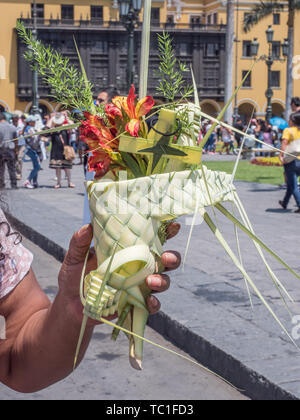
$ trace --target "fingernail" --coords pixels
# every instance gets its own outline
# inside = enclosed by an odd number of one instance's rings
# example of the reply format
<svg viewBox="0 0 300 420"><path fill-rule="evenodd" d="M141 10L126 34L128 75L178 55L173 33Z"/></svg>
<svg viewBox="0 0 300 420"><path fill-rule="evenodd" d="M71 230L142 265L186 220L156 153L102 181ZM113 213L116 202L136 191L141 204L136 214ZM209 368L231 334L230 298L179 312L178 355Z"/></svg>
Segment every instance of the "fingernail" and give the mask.
<svg viewBox="0 0 300 420"><path fill-rule="evenodd" d="M81 236L84 235L87 231L90 225L89 224L85 224L87 225L82 226L77 233L79 235L77 236Z"/></svg>
<svg viewBox="0 0 300 420"><path fill-rule="evenodd" d="M178 225L175 225L170 229L172 233L177 233L179 230L180 229L180 225L176 224Z"/></svg>
<svg viewBox="0 0 300 420"><path fill-rule="evenodd" d="M177 264L177 259L175 255L171 253L165 253L164 257L165 259L165 265L170 268L175 267Z"/></svg>
<svg viewBox="0 0 300 420"><path fill-rule="evenodd" d="M152 307L154 307L154 308L159 306L159 302L155 297L151 295L150 298L150 302Z"/></svg>
<svg viewBox="0 0 300 420"><path fill-rule="evenodd" d="M162 283L161 278L158 276L149 276L147 280L149 288L150 287L160 287Z"/></svg>
<svg viewBox="0 0 300 420"><path fill-rule="evenodd" d="M178 224L176 225L175 225L169 228L168 232L168 236L172 236L177 234L180 228L180 225Z"/></svg>

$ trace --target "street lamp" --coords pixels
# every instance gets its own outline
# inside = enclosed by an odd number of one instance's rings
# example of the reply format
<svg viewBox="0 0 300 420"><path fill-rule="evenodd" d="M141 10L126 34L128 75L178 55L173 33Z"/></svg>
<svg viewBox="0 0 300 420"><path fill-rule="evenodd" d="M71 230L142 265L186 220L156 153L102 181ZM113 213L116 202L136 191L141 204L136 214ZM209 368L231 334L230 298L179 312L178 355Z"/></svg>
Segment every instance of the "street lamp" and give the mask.
<svg viewBox="0 0 300 420"><path fill-rule="evenodd" d="M258 55L259 46L259 42L258 42L257 38L254 38L254 39L251 44L251 56L253 57L257 57Z"/></svg>
<svg viewBox="0 0 300 420"><path fill-rule="evenodd" d="M271 25L269 25L266 31L266 37L269 48L268 55L264 55L259 58L265 61L268 69L268 86L265 95L267 99L266 117L266 121L269 121L272 117L272 98L274 93L272 89L272 66L275 61L279 61L283 62L288 55L289 44L287 39L281 44L281 48L283 59L277 56L273 56L273 45L274 31ZM252 56L257 56L258 54L259 44L256 37L251 45Z"/></svg>
<svg viewBox="0 0 300 420"><path fill-rule="evenodd" d="M31 114L35 115L39 115L39 105L38 84L38 72L35 66L32 72L32 101ZM33 21L32 37L35 41L37 38L37 5L36 0L34 0L33 5L32 13Z"/></svg>
<svg viewBox="0 0 300 420"><path fill-rule="evenodd" d="M134 30L138 22L139 18L139 12L141 11L143 0L118 0L120 19L126 29L128 33L128 49L127 72L127 88L128 92L133 82L133 77L134 55Z"/></svg>

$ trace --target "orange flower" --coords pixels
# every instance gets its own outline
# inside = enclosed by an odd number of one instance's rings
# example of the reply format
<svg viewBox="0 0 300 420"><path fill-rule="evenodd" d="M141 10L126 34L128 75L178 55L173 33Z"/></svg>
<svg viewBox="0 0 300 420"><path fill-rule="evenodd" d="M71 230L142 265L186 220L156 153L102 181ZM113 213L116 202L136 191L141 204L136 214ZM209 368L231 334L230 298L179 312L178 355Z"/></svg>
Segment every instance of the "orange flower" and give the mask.
<svg viewBox="0 0 300 420"><path fill-rule="evenodd" d="M138 137L141 124L141 120L143 116L147 115L155 103L152 97L148 96L144 98L136 103L135 87L132 84L128 97L121 97L119 96L112 99L112 104L107 105L106 110L107 115L110 121L115 121L116 117L125 118L126 122L125 130L130 133L131 136Z"/></svg>
<svg viewBox="0 0 300 420"><path fill-rule="evenodd" d="M89 171L95 171L96 173L95 179L103 176L110 170L110 165L114 159L114 155L113 152L118 152L119 141L115 137L115 130L108 128L100 117L92 115L86 111L85 116L87 120L82 122L80 129L80 138L88 145L91 156L89 157L88 164Z"/></svg>

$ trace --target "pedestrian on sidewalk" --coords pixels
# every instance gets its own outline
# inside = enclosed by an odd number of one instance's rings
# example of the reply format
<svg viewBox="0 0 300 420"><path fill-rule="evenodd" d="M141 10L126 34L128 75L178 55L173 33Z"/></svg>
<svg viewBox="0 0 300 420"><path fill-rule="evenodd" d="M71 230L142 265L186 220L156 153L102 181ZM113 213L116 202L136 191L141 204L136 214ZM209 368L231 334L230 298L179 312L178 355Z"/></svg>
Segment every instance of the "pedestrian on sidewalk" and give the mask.
<svg viewBox="0 0 300 420"><path fill-rule="evenodd" d="M49 167L56 170L56 174L57 182L54 188L56 189L61 188L62 169L64 170L68 181L68 188L75 188L75 186L71 180L71 171L73 164L73 160L68 158L65 147L70 145L70 138L67 130L61 130L61 131L50 134L51 141L52 145L51 150ZM65 123L65 116L61 113L56 113L52 120L52 125L55 127L62 127Z"/></svg>
<svg viewBox="0 0 300 420"><path fill-rule="evenodd" d="M230 148L231 150L233 146L232 143L232 132L229 128L222 126L221 129L221 133L223 144L222 148L221 148L220 152L221 156L225 147L227 155L230 155ZM229 123L225 121L225 125Z"/></svg>
<svg viewBox="0 0 300 420"><path fill-rule="evenodd" d="M16 391L28 393L35 392L47 387L61 380L73 372L74 355L82 321L82 315L83 309L79 294L81 274L86 256L89 251L87 266L88 273L98 266L95 252L89 252L93 235L92 225L87 225L80 229L73 237L58 277L58 293L52 304L39 285L31 266L33 258L32 254L22 246L20 235L12 231L0 208L0 316L5 319L6 338L0 337L0 382ZM147 276L146 283L151 290L157 292L163 292L169 288L170 280L166 274L160 275ZM162 264L168 271L178 268L180 261L178 253L169 251L162 255ZM81 362L89 344L95 325L100 324L89 318L78 361ZM147 299L147 308L150 314L156 313L160 309L160 304L157 298L150 295ZM180 225L172 223L169 227L169 238L176 235ZM112 320L116 316L112 315L106 319Z"/></svg>
<svg viewBox="0 0 300 420"><path fill-rule="evenodd" d="M40 164L39 151L40 153L40 140L38 135L35 135L38 131L36 127L36 122L37 120L35 116L31 115L25 120L27 125L24 131L24 135L30 135L32 136L26 139L26 150L25 154L31 159L33 167L27 179L24 184L24 187L28 189L38 188L38 174L41 167Z"/></svg>
<svg viewBox="0 0 300 420"><path fill-rule="evenodd" d="M15 164L18 151L18 146L16 141L11 141L17 137L16 127L8 123L6 119L4 114L0 112L0 189L5 188L5 164L7 167L10 179L11 187L13 189L17 189L16 168Z"/></svg>
<svg viewBox="0 0 300 420"><path fill-rule="evenodd" d="M18 153L16 159L16 176L17 180L21 180L22 178L23 159L25 154L26 148L26 143L24 137L23 138L26 122L26 118L24 114L20 119L18 115L13 115L12 120L13 124L16 128L17 135L18 139Z"/></svg>
<svg viewBox="0 0 300 420"><path fill-rule="evenodd" d="M244 132L245 131L245 127L243 123L241 118L237 118L237 119L234 125L234 128L238 129L240 132ZM237 144L237 147L240 148L243 139L243 135L239 133L235 132L234 135L235 140Z"/></svg>
<svg viewBox="0 0 300 420"><path fill-rule="evenodd" d="M289 156L286 156L282 153L280 155L280 159L283 164L286 178L287 186L287 190L283 201L278 201L282 208L286 209L293 194L298 208L294 213L300 213L300 193L298 185L298 178L300 175L300 158L293 158ZM281 148L282 152L286 151L288 147L295 141L300 142L300 111L298 111L292 114L291 114L289 123L290 127L285 129L282 136L282 141ZM300 154L300 146L297 146L298 150Z"/></svg>

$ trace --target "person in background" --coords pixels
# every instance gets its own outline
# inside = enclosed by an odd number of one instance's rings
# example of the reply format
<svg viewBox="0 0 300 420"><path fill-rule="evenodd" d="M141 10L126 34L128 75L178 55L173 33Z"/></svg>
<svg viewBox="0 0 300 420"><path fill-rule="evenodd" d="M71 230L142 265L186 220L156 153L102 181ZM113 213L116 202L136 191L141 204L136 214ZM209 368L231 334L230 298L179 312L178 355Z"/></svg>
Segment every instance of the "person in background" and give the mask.
<svg viewBox="0 0 300 420"><path fill-rule="evenodd" d="M221 156L224 149L225 147L227 155L231 154L230 153L230 149L232 148L231 142L232 144L232 132L229 128L222 126L221 127L221 133L223 144L223 145L219 153L220 153ZM225 121L225 125L229 123Z"/></svg>
<svg viewBox="0 0 300 420"><path fill-rule="evenodd" d="M17 137L16 127L8 123L4 115L6 114L0 113L0 189L5 188L5 164L7 167L10 179L11 187L13 189L17 189L17 184L15 163L18 152L18 146L16 141L11 141Z"/></svg>
<svg viewBox="0 0 300 420"><path fill-rule="evenodd" d="M298 97L293 97L291 100L291 108L293 113L299 111L300 111L300 98Z"/></svg>
<svg viewBox="0 0 300 420"><path fill-rule="evenodd" d="M206 135L212 126L212 125L211 121L207 121L207 123L206 121L204 127L205 135ZM203 149L203 154L209 153L208 152L210 144L210 140L212 139L209 138L206 143Z"/></svg>
<svg viewBox="0 0 300 420"><path fill-rule="evenodd" d="M264 131L263 134L263 140L266 144L271 145L273 145L273 138L272 127L268 121L265 125Z"/></svg>
<svg viewBox="0 0 300 420"><path fill-rule="evenodd" d="M238 118L235 123L234 126L234 128L238 129L239 131L244 132L245 130L244 124L243 123L241 119L242 118ZM235 140L237 143L237 147L240 148L242 140L243 140L243 135L239 133L235 132L234 134Z"/></svg>
<svg viewBox="0 0 300 420"><path fill-rule="evenodd" d="M13 125L16 127L17 137L19 138L18 141L18 153L16 157L16 177L17 181L22 179L22 175L23 159L25 154L26 148L26 143L24 137L22 137L24 133L25 127L26 121L25 123L26 118L23 114L21 118L20 119L18 115L13 115L12 120Z"/></svg>
<svg viewBox="0 0 300 420"><path fill-rule="evenodd" d="M282 152L286 150L287 146L293 142L300 139L300 111L298 111L292 114L291 114L289 123L290 127L285 129L282 136L282 139L280 159L283 164L286 178L287 186L287 190L284 199L278 202L283 209L286 209L289 203L289 201L292 195L294 196L298 208L294 213L300 213L300 192L298 186L298 178L300 175L300 161L298 157L293 160L288 162L287 161Z"/></svg>
<svg viewBox="0 0 300 420"><path fill-rule="evenodd" d="M77 143L78 133L78 129L76 128L72 128L74 129L69 130L70 144L73 148L75 153L77 152Z"/></svg>
<svg viewBox="0 0 300 420"><path fill-rule="evenodd" d="M263 146L261 142L262 141L264 141L265 122L261 119L258 119L256 122L256 126L254 129L254 134L257 139L261 141L259 142L256 142L256 148L261 149ZM260 153L256 153L256 156L262 155Z"/></svg>
<svg viewBox="0 0 300 420"><path fill-rule="evenodd" d="M204 147L203 150L206 153L211 154L215 154L217 137L216 129L214 129L212 133L210 135L207 142ZM213 124L213 123L211 120L210 122L206 127L206 132L208 132L211 128Z"/></svg>
<svg viewBox="0 0 300 420"><path fill-rule="evenodd" d="M109 100L109 93L106 91L102 91L97 95L96 104L98 106L104 105L108 104Z"/></svg>
<svg viewBox="0 0 300 420"><path fill-rule="evenodd" d="M71 171L73 163L72 160L66 160L64 153L64 146L70 146L69 137L67 130L62 130L62 131L51 133L50 136L52 144L51 150L50 161L49 167L56 170L56 174L57 182L54 188L56 189L61 188L61 180L62 168L65 172L68 182L68 188L75 188L75 185L71 181ZM63 126L66 122L65 116L61 113L57 113L52 119L52 125L55 127L59 127Z"/></svg>
<svg viewBox="0 0 300 420"><path fill-rule="evenodd" d="M38 188L38 173L40 169L40 160L39 156L40 150L40 139L38 135L34 135L39 131L36 127L36 123L37 119L36 116L30 115L26 120L27 125L24 131L24 135L31 135L31 137L25 139L26 143L26 150L25 154L30 158L32 162L33 168L23 186L28 189Z"/></svg>

